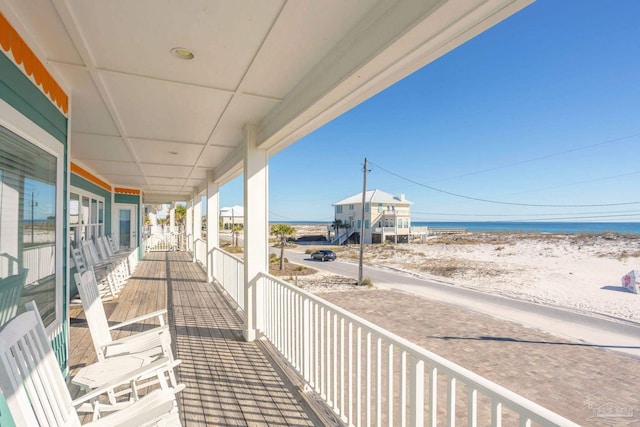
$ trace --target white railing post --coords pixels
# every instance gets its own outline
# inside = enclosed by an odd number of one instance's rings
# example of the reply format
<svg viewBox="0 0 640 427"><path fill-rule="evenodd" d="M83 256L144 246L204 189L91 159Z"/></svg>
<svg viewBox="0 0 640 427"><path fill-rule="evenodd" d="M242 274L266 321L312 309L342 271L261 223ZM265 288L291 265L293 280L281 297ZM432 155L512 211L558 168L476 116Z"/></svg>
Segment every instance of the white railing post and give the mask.
<svg viewBox="0 0 640 427"><path fill-rule="evenodd" d="M193 248L194 256L194 263L199 261L202 263L205 261L200 257L199 250L199 246L201 246L203 242L201 238L202 236L202 198L199 194L195 194L193 201L193 207L192 211L193 219L193 234L194 244Z"/></svg>
<svg viewBox="0 0 640 427"><path fill-rule="evenodd" d="M424 361L411 353L410 358L410 422L410 426L424 426Z"/></svg>
<svg viewBox="0 0 640 427"><path fill-rule="evenodd" d="M436 366L431 366L429 372L429 403L428 407L429 413L429 426L433 427L437 427L437 386L438 370Z"/></svg>
<svg viewBox="0 0 640 427"><path fill-rule="evenodd" d="M194 196L192 195L190 200L186 201L186 216L185 221L186 225L187 245L187 251L191 252L195 263L195 257L193 245L194 238L193 229L193 206Z"/></svg>
<svg viewBox="0 0 640 427"><path fill-rule="evenodd" d="M302 304L302 346L303 344L302 353L302 369L304 381L310 382L311 376L310 363L311 365L311 312L310 301L308 298L304 298Z"/></svg>
<svg viewBox="0 0 640 427"><path fill-rule="evenodd" d="M207 196L207 273L208 281L211 282L216 275L216 268L217 264L214 260L214 256L213 252L215 247L219 245L219 197L219 185L214 180L214 176L213 171L208 171Z"/></svg>

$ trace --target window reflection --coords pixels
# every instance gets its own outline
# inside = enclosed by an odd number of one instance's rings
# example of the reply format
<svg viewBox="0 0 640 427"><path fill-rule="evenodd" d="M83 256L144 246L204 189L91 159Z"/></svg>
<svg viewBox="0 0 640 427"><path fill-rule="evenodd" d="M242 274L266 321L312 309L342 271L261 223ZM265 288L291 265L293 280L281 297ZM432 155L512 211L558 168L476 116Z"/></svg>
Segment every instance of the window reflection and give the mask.
<svg viewBox="0 0 640 427"><path fill-rule="evenodd" d="M24 309L24 303L35 299L46 326L55 321L56 211L56 157L41 149L0 126L0 290L3 307L9 306L21 313ZM8 292L14 287L19 292Z"/></svg>
<svg viewBox="0 0 640 427"><path fill-rule="evenodd" d="M81 189L73 187L70 193L70 215L77 215L70 221L70 242L72 246L77 248L82 240L93 239L105 235L104 225L105 221L105 204L104 197L99 196Z"/></svg>

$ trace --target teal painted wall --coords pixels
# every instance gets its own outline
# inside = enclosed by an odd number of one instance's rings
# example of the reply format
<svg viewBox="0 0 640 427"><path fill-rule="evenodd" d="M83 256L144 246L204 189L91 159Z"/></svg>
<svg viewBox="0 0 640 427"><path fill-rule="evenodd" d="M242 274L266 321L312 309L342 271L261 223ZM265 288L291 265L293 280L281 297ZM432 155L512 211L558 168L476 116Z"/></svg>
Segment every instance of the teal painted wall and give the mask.
<svg viewBox="0 0 640 427"><path fill-rule="evenodd" d="M6 55L0 54L0 97L2 99L61 142L66 148L67 138L67 119L51 102L41 91L38 87L34 86L29 78L24 75L20 69L13 64Z"/></svg>
<svg viewBox="0 0 640 427"><path fill-rule="evenodd" d="M57 208L57 214L63 215L63 253L67 254L68 229L67 202L68 198L67 167L68 163L67 134L67 119L35 85L23 73L6 55L0 52L0 98L59 141L64 146L64 162L65 166L63 188L64 206ZM63 331L52 342L59 363L64 373L68 373L67 367L68 363L67 345L69 336L66 324L68 317L68 302L65 297L62 306ZM0 394L0 425L4 427L11 427L15 425L10 415L4 398ZM68 283L67 276L61 277L63 295L66 295ZM67 257L63 256L63 272L67 267Z"/></svg>
<svg viewBox="0 0 640 427"><path fill-rule="evenodd" d="M90 192L99 196L104 197L105 201L104 221L105 227L105 234L110 235L112 231L112 207L111 192L89 181L84 178L73 173L70 173L70 180L71 186L77 187L83 190ZM78 294L77 286L74 275L77 269L73 268L70 270L69 285L70 290L69 294L71 298Z"/></svg>

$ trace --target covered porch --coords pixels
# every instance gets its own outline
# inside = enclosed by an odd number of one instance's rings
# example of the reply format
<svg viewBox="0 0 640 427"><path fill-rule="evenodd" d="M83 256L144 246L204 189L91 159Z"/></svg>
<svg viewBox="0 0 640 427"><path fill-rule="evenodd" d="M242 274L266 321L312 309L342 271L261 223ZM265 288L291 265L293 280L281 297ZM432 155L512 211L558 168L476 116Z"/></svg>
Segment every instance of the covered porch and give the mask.
<svg viewBox="0 0 640 427"><path fill-rule="evenodd" d="M269 158L326 123L528 5L529 0L360 2L251 1L137 2L89 3L73 0L0 1L0 115L1 137L0 249L9 261L0 262L0 280L32 270L28 255L27 225L34 222L35 199L28 210L28 198L47 192L46 220L52 224L48 238L47 267L27 288L52 284L48 300L53 302L44 321L62 370L68 375L91 358L90 346L70 302L75 293L70 248L115 234L131 260L143 259L113 308L112 318L123 319L164 306L169 307L177 357L186 360L179 373L187 387L180 399L183 424L223 424L314 425L319 422L300 400L299 386L321 400L333 418L350 425L454 425L460 413L467 424L572 425L569 421L420 347L269 274ZM146 252L143 219L150 206L186 201L185 252ZM220 188L241 175L244 189L244 250L242 260L219 249ZM289 384L278 373L278 364L293 372L299 383ZM13 425L0 400L1 425ZM23 164L14 159L46 159ZM264 347L275 349L271 359Z"/></svg>
<svg viewBox="0 0 640 427"><path fill-rule="evenodd" d="M313 426L322 424L305 399L300 385L291 383L262 341L246 342L242 336L242 317L233 303L219 288L208 283L204 272L187 252L149 252L138 266L117 301L104 303L111 321L122 321L145 313L167 308L176 358L183 360L178 370L179 380L187 386L177 397L183 426L229 426L252 425L275 426ZM70 373L71 378L84 365L97 361L81 305L71 306L70 342ZM154 323L146 323L118 332L120 337L151 327ZM80 393L79 387L70 384L74 393Z"/></svg>

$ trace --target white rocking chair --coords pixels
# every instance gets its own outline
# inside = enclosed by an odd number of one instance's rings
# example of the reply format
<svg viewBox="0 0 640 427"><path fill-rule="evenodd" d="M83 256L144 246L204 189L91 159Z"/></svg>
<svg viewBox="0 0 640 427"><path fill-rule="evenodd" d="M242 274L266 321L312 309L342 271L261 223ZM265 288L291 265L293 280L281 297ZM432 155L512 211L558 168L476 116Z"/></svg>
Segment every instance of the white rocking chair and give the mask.
<svg viewBox="0 0 640 427"><path fill-rule="evenodd" d="M171 338L169 328L165 323L163 315L167 313L165 309L131 319L113 326L109 325L99 293L98 287L92 269L84 273L75 275L79 293L95 350L99 361L114 357L134 354L154 358L164 357L177 364L179 360L175 361L171 347ZM155 317L159 319L160 326L119 339L113 340L111 331ZM173 369L168 371L171 384L178 391L183 389L185 385L177 384Z"/></svg>
<svg viewBox="0 0 640 427"><path fill-rule="evenodd" d="M84 395L76 400L72 400L63 376L36 309L30 310L11 319L0 332L0 387L7 402L10 413L18 427L49 426L79 427L81 423L75 408L89 402L94 402L102 395L121 384L127 384L132 377L115 378L111 383ZM100 405L96 405L95 421L83 425L93 427L112 426L181 426L174 392L171 388L156 389L124 408L104 417L99 411ZM147 369L156 369L148 364Z"/></svg>
<svg viewBox="0 0 640 427"><path fill-rule="evenodd" d="M19 274L0 279L0 327L9 321L15 316L21 295L25 284L28 271L27 269L23 269Z"/></svg>
<svg viewBox="0 0 640 427"><path fill-rule="evenodd" d="M105 268L102 268L100 277L101 279L98 286L100 293L100 295L103 300L107 300L116 298L118 293L116 288L109 282L108 277L109 275ZM94 275L98 278L95 272L95 268L88 265L83 254L79 248L75 248L71 247L71 254L77 273L82 274L90 269L94 269Z"/></svg>

